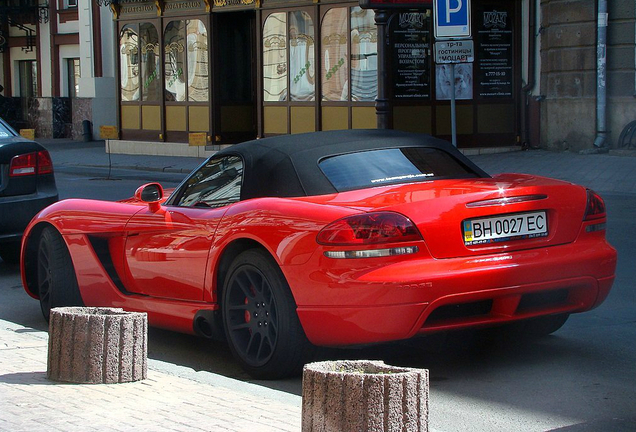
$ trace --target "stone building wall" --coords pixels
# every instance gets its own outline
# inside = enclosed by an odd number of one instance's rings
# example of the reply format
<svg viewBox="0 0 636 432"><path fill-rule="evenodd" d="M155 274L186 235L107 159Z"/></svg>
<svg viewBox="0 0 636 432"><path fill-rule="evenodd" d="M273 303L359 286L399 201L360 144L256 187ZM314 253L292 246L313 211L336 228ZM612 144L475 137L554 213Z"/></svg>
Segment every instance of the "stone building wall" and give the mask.
<svg viewBox="0 0 636 432"><path fill-rule="evenodd" d="M541 145L553 149L575 151L592 148L596 135L596 72L597 0L541 0L541 93L543 97L541 108ZM607 95L608 145L615 149L620 132L627 123L636 119L634 42L635 34L635 13L633 0L612 0L608 2L609 14L607 64Z"/></svg>

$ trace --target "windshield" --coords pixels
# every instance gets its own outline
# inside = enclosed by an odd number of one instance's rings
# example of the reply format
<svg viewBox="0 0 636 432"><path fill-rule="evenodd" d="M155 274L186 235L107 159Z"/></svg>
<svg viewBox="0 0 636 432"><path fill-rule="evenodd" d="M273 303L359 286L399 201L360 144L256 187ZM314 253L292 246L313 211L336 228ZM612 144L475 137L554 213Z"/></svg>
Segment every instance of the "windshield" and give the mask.
<svg viewBox="0 0 636 432"><path fill-rule="evenodd" d="M384 149L352 153L328 157L319 162L319 166L325 175L338 191L350 190L376 186L451 178L473 178L479 176L445 151L433 148L414 147L408 148Z"/></svg>

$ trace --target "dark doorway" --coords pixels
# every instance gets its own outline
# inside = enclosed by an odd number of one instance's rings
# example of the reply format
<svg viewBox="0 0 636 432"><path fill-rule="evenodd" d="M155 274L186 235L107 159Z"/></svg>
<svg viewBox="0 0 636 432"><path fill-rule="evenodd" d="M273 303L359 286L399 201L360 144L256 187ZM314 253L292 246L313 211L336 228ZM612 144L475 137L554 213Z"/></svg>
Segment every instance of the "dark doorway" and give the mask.
<svg viewBox="0 0 636 432"><path fill-rule="evenodd" d="M256 110L255 77L256 52L255 47L256 42L255 33L255 12L243 12L221 13L215 15L214 19L215 37L215 91L214 104L215 140L219 143L234 143L256 138L257 133Z"/></svg>

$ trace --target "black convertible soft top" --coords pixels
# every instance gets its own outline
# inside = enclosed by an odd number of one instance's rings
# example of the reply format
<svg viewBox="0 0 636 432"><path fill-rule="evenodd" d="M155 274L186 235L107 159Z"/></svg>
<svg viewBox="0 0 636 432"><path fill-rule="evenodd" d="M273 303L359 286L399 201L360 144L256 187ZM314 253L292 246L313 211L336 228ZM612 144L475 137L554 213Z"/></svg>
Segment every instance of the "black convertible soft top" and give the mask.
<svg viewBox="0 0 636 432"><path fill-rule="evenodd" d="M467 169L479 177L490 177L448 142L423 134L416 134L393 130L340 130L278 136L241 143L217 152L213 157L229 155L239 155L245 163L241 199L264 197L290 197L321 195L338 192L322 172L318 164L324 158L337 155L367 150L412 147L438 148L451 155Z"/></svg>

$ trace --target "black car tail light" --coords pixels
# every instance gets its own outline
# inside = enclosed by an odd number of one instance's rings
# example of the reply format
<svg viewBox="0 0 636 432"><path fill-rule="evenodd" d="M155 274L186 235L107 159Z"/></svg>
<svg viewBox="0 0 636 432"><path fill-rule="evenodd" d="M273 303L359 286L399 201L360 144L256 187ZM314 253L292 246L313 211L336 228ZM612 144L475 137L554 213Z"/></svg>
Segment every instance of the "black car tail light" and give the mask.
<svg viewBox="0 0 636 432"><path fill-rule="evenodd" d="M30 153L13 157L11 161L9 173L10 177L14 177L34 175L36 174L37 157L37 153Z"/></svg>
<svg viewBox="0 0 636 432"><path fill-rule="evenodd" d="M53 164L49 152L45 150L42 150L37 153L37 174L49 174L53 172Z"/></svg>
<svg viewBox="0 0 636 432"><path fill-rule="evenodd" d="M16 156L12 158L9 171L9 176L12 177L28 176L38 174L49 174L53 172L53 167L52 160L49 153L45 149L40 151Z"/></svg>
<svg viewBox="0 0 636 432"><path fill-rule="evenodd" d="M593 190L587 189L587 204L584 219L586 221L604 218L606 215L606 209L605 204L602 198L595 192Z"/></svg>
<svg viewBox="0 0 636 432"><path fill-rule="evenodd" d="M317 242L324 245L363 245L413 241L422 240L421 235L413 223L406 217L398 213L386 212L376 212L350 216L336 221L321 230L317 237Z"/></svg>

